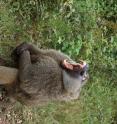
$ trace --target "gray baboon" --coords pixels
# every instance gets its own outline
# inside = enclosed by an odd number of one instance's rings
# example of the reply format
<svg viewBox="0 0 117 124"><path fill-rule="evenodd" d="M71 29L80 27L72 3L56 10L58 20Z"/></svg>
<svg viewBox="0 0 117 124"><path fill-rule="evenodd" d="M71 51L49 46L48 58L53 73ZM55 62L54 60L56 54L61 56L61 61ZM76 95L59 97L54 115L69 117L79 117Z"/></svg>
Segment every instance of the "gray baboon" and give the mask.
<svg viewBox="0 0 117 124"><path fill-rule="evenodd" d="M24 104L29 105L41 105L46 103L49 101L53 101L57 100L62 101L67 101L78 98L81 88L85 83L87 79L87 65L85 62L81 61L78 63L75 62L70 58L66 55L58 51L54 50L46 50L40 49L35 46L31 44L25 43L24 43L20 45L14 50L14 53L17 58L18 62L18 77L16 82L16 78L13 79L12 78L12 83L14 79L15 81L9 89L11 94L15 99ZM17 69L13 71L17 73ZM16 75L15 73L15 77L17 76L17 74ZM12 93L11 91L12 88Z"/></svg>

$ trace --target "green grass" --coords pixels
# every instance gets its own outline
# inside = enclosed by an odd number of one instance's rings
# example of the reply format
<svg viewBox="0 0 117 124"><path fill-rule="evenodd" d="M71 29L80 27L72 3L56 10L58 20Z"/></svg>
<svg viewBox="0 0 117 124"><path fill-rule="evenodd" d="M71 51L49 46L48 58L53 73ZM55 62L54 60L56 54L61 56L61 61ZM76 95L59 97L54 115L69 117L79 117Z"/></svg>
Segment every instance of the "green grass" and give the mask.
<svg viewBox="0 0 117 124"><path fill-rule="evenodd" d="M116 17L117 7L115 1L97 0L75 0L72 4L72 0L66 3L61 9L51 10L46 9L41 6L42 16L39 16L38 7L37 3L35 4L27 4L28 2L24 1L24 3L18 2L20 1L9 4L8 1L4 3L4 0L1 1L0 8L0 46L0 54L10 62L11 61L10 54L13 48L18 44L24 41L29 42L34 42L37 46L47 48L52 48L60 50L66 53L77 61L79 58L87 60L89 64L89 72L90 78L86 85L84 86L79 99L71 102L66 103L62 102L50 103L46 106L40 107L34 107L32 108L20 105L19 103L12 109L7 114L9 120L11 124L21 123L26 124L117 124L117 34L116 29L111 26L112 22L116 28L117 22ZM36 12L36 22L32 18L32 13L35 14ZM25 8L20 8L21 6L25 6Z"/></svg>

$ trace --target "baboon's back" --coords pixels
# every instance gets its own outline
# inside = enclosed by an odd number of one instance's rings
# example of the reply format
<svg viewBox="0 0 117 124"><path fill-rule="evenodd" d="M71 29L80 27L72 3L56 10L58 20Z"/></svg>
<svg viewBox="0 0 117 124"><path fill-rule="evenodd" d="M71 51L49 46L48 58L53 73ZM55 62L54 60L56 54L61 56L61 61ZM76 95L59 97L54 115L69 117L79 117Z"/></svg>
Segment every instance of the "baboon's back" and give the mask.
<svg viewBox="0 0 117 124"><path fill-rule="evenodd" d="M43 91L46 95L46 93L52 95L54 91L54 95L55 94L61 91L62 83L62 70L58 64L53 58L46 56L39 56L37 62L32 64L23 72L21 76L22 76L21 78L20 87L24 90L29 93L35 93L33 94L37 93L38 94Z"/></svg>

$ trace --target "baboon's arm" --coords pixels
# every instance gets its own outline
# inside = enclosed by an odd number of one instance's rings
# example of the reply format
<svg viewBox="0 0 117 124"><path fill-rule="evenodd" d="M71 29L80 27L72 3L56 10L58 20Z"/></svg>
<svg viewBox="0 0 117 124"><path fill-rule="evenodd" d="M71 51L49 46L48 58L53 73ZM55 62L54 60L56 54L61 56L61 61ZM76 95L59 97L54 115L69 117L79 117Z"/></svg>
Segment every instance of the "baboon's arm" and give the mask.
<svg viewBox="0 0 117 124"><path fill-rule="evenodd" d="M1 66L0 67L0 85L11 84L17 80L18 70L19 69L9 67Z"/></svg>
<svg viewBox="0 0 117 124"><path fill-rule="evenodd" d="M23 78L25 74L28 70L28 68L31 64L30 54L29 51L23 51L19 57L19 69L18 67L19 71L19 77L20 81L24 81L24 78Z"/></svg>
<svg viewBox="0 0 117 124"><path fill-rule="evenodd" d="M70 60L72 59L68 56L59 51L58 51L51 49L49 50L45 50L45 54L48 56L52 57L54 59L59 63L60 63L66 59L69 60Z"/></svg>
<svg viewBox="0 0 117 124"><path fill-rule="evenodd" d="M42 55L52 57L54 60L55 58L55 62L56 61L59 63L66 59L71 60L70 57L69 57L66 55L58 51L51 49L47 50L49 49L43 50L45 49L40 49L34 45L29 43L23 43L17 47L16 50L18 53L19 54L20 54L24 51L28 50L29 51L31 56L34 55L36 56L37 54L37 57L42 56Z"/></svg>
<svg viewBox="0 0 117 124"><path fill-rule="evenodd" d="M28 51L29 49L30 54L35 55L39 55L37 56L43 55L52 57L54 59L59 63L64 60L67 59L71 60L70 57L69 57L61 52L51 49L48 50L47 48L46 50L37 48L35 45L30 44L26 43L28 44L25 44L24 45L25 49L27 47L25 46L27 45Z"/></svg>

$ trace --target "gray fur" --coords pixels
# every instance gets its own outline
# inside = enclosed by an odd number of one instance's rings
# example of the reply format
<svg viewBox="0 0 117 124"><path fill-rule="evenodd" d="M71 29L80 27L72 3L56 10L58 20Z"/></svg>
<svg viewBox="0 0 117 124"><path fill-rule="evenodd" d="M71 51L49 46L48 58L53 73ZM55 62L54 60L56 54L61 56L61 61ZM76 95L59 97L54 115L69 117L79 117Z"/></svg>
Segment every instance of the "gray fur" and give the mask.
<svg viewBox="0 0 117 124"><path fill-rule="evenodd" d="M17 55L18 54L19 56L18 60L19 64L19 82L17 86L16 85L16 90L14 90L14 97L19 101L22 103L29 105L33 105L36 104L41 105L46 103L49 101L53 101L57 100L62 101L68 101L73 99L77 99L81 90L82 84L82 76L79 75L76 77L70 75L69 70L68 72L64 69L61 67L61 63L64 59L68 59L71 60L68 56L62 53L55 50L45 50L39 49L34 46L30 44L23 44L16 48ZM32 62L33 57L30 57L34 55L36 55L36 61ZM19 55L18 52L20 53Z"/></svg>

